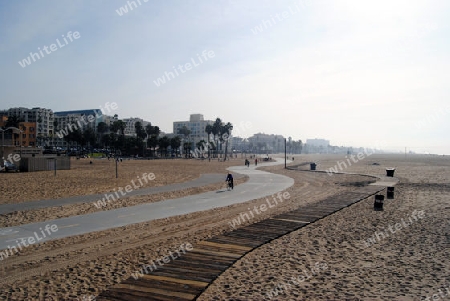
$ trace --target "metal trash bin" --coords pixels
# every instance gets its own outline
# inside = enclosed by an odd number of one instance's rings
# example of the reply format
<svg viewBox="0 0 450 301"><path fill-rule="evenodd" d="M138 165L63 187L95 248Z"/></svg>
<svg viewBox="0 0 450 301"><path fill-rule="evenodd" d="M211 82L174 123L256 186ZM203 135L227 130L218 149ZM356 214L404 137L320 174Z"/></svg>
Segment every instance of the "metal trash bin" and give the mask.
<svg viewBox="0 0 450 301"><path fill-rule="evenodd" d="M317 164L315 163L310 163L310 170L316 170L316 168Z"/></svg>
<svg viewBox="0 0 450 301"><path fill-rule="evenodd" d="M383 209L383 207L384 195L375 195L374 210L377 211L382 211Z"/></svg>
<svg viewBox="0 0 450 301"><path fill-rule="evenodd" d="M394 199L394 187L387 187L387 199Z"/></svg>
<svg viewBox="0 0 450 301"><path fill-rule="evenodd" d="M389 177L393 177L394 175L395 168L387 168L386 171L386 176Z"/></svg>

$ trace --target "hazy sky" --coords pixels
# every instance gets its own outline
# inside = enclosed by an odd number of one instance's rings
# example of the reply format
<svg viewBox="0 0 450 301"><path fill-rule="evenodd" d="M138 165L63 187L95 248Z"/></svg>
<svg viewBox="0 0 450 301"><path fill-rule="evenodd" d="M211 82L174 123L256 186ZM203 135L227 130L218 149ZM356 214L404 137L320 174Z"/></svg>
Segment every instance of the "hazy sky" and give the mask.
<svg viewBox="0 0 450 301"><path fill-rule="evenodd" d="M172 122L187 120L192 113L201 113L208 119L219 117L234 124L244 138L256 132L279 134L295 139L322 138L329 139L333 145L376 147L381 146L388 149L450 154L450 62L450 1L398 1L254 0L179 0L135 0L19 1L0 1L0 110L18 106L51 108L56 111L105 107L106 103L117 102L118 110L108 112L121 118L140 117L168 132L172 132Z"/></svg>

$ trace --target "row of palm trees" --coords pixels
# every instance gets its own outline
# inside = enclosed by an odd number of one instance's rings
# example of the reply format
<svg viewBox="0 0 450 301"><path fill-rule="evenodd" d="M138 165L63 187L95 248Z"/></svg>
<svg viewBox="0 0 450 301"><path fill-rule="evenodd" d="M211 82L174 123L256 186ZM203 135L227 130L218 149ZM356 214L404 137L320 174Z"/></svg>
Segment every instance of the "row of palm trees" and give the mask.
<svg viewBox="0 0 450 301"><path fill-rule="evenodd" d="M215 122L211 125L207 125L205 128L205 131L208 135L208 142L211 146L211 141L210 139L212 134L214 143L212 148L216 150L215 155L217 158L217 150L221 149L221 145L225 142L225 153L224 160L227 160L228 141L232 131L233 126L230 122L224 123L220 118L216 118ZM208 156L211 157L211 152L209 152Z"/></svg>
<svg viewBox="0 0 450 301"><path fill-rule="evenodd" d="M178 156L178 151L182 145L186 157L189 156L194 146L191 140L191 132L188 128L184 127L179 130L176 136L170 138L166 136L159 137L161 132L159 126L154 126L150 123L144 127L141 122L135 122L135 129L136 137L125 136L126 123L123 120L117 119L109 127L105 122L100 122L97 126L97 135L92 127L88 127L82 130L78 129L71 131L64 138L69 145L74 143L80 146L89 146L97 148L106 148L115 153L122 153L126 154L147 156L150 149L150 156L156 156L158 151L161 156L167 156L170 148L174 156ZM227 158L228 142L233 127L230 122L225 123L218 117L213 124L206 126L205 131L208 135L208 141L201 140L196 143L195 148L203 150L208 150L208 157L217 157L219 151L225 143L225 159Z"/></svg>

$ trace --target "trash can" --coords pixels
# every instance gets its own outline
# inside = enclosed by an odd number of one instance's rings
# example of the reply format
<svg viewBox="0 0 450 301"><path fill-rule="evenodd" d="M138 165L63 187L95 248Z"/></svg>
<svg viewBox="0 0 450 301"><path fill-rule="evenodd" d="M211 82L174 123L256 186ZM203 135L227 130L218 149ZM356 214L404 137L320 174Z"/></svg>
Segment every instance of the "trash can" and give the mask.
<svg viewBox="0 0 450 301"><path fill-rule="evenodd" d="M387 168L386 171L386 176L389 177L393 177L394 175L395 168Z"/></svg>
<svg viewBox="0 0 450 301"><path fill-rule="evenodd" d="M383 209L383 207L384 195L375 195L374 210L377 211L382 211Z"/></svg>
<svg viewBox="0 0 450 301"><path fill-rule="evenodd" d="M316 163L310 163L310 170L316 170Z"/></svg>
<svg viewBox="0 0 450 301"><path fill-rule="evenodd" d="M394 187L387 187L387 199L394 199Z"/></svg>

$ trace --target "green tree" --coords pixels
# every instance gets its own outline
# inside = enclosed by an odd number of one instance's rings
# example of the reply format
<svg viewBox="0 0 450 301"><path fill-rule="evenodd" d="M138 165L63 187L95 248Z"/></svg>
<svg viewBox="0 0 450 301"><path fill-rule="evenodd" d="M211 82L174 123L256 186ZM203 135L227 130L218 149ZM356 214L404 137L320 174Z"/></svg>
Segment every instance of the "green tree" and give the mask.
<svg viewBox="0 0 450 301"><path fill-rule="evenodd" d="M172 151L175 151L175 156L178 157L178 151L181 145L181 138L179 136L175 136L170 139L170 145L172 149Z"/></svg>
<svg viewBox="0 0 450 301"><path fill-rule="evenodd" d="M158 139L160 132L160 130L158 126L152 126L150 122L145 128L145 131L148 136L147 143L147 147L153 148L153 156L155 156L155 152L156 148L158 145Z"/></svg>
<svg viewBox="0 0 450 301"><path fill-rule="evenodd" d="M95 143L96 142L96 138L95 131L90 127L86 127L82 133L82 141L83 145L87 145L87 144L92 147Z"/></svg>
<svg viewBox="0 0 450 301"><path fill-rule="evenodd" d="M125 122L124 122L121 120L115 120L111 126L110 125L110 130L114 133L122 135L124 135L124 133L126 126Z"/></svg>
<svg viewBox="0 0 450 301"><path fill-rule="evenodd" d="M143 139L147 137L147 135L146 131L142 125L142 123L138 121L138 122L135 123L135 130L137 137L138 138L143 140Z"/></svg>
<svg viewBox="0 0 450 301"><path fill-rule="evenodd" d="M9 127L12 127L19 128L19 123L25 121L18 116L16 115L10 115L12 116L8 116L8 118L4 127L5 129Z"/></svg>
<svg viewBox="0 0 450 301"><path fill-rule="evenodd" d="M167 153L168 147L169 147L171 143L170 139L166 136L164 136L160 138L158 142L160 147L161 153L161 157L162 155L162 154L163 149L165 153L165 157L167 157Z"/></svg>
<svg viewBox="0 0 450 301"><path fill-rule="evenodd" d="M210 135L212 134L213 130L213 126L209 124L207 126L206 124L205 131L208 135L208 145L210 145ZM210 159L211 154L210 151L210 147L208 147L208 158Z"/></svg>
<svg viewBox="0 0 450 301"><path fill-rule="evenodd" d="M190 155L190 151L192 147L192 143L189 141L187 141L183 143L183 147L185 154L185 158L188 158Z"/></svg>
<svg viewBox="0 0 450 301"><path fill-rule="evenodd" d="M185 153L185 157L187 158L192 146L192 144L190 141L190 137L191 131L185 126L181 127L183 128L178 129L178 133L177 134L183 135L185 140L188 140L183 144L183 148ZM186 147L189 146L189 148Z"/></svg>
<svg viewBox="0 0 450 301"><path fill-rule="evenodd" d="M224 160L228 159L227 158L227 153L229 137L230 137L233 126L230 122L227 122L226 124L222 126L221 131L221 136L222 142L225 141L225 155Z"/></svg>
<svg viewBox="0 0 450 301"><path fill-rule="evenodd" d="M218 143L220 134L221 134L223 124L221 119L217 117L213 125L212 126L212 134L214 135L214 139L216 148L215 147L216 152L216 156L217 158L217 153L220 147Z"/></svg>

